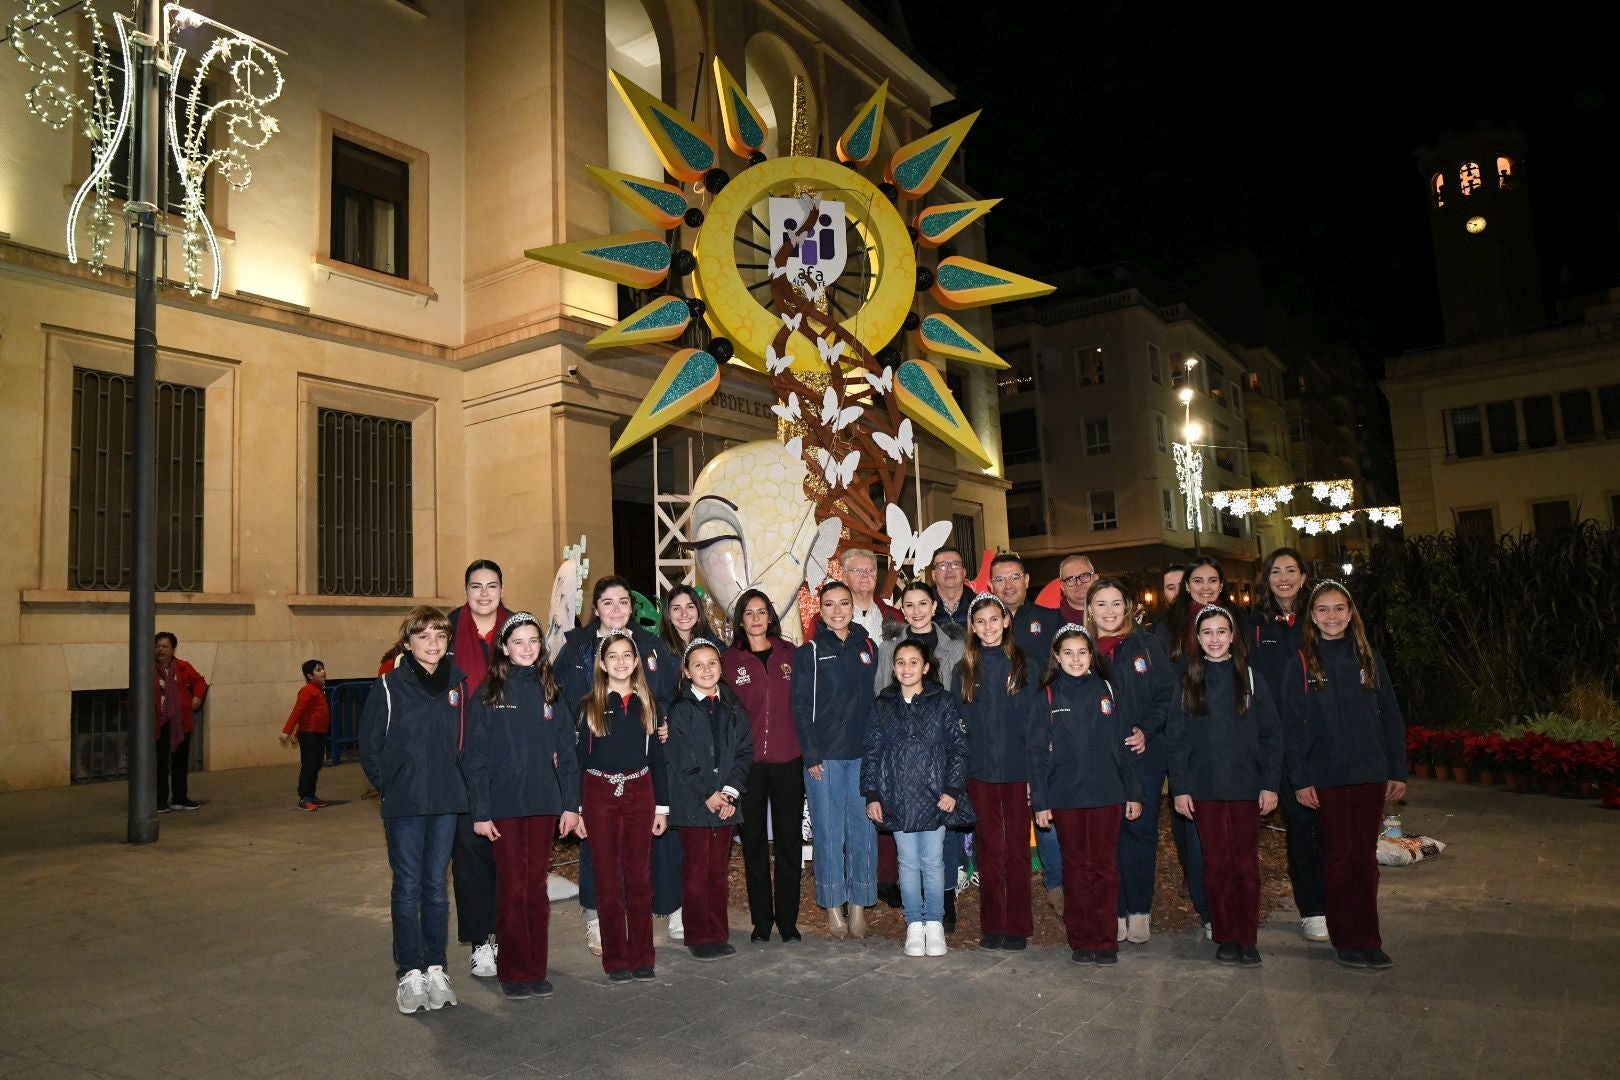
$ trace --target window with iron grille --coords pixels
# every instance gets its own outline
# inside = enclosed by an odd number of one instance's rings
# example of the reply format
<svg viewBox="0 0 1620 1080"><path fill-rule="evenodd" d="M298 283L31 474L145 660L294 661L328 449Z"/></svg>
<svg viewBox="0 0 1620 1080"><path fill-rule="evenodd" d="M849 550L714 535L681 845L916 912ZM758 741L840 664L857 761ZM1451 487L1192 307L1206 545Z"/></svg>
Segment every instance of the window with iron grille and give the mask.
<svg viewBox="0 0 1620 1080"><path fill-rule="evenodd" d="M75 784L124 779L128 774L128 692L119 688L72 691L70 724L71 744L70 782ZM206 705L194 715L195 726L189 747L190 771L202 771ZM151 705L152 697L144 699Z"/></svg>
<svg viewBox="0 0 1620 1080"><path fill-rule="evenodd" d="M71 429L68 578L69 588L88 590L121 590L130 588L134 394L132 377L75 367ZM205 393L202 388L159 382L157 386L156 460L156 588L160 591L200 591L203 587L203 520Z"/></svg>
<svg viewBox="0 0 1620 1080"><path fill-rule="evenodd" d="M978 558L980 550L977 533L977 520L974 514L954 513L952 517L953 523L951 542L962 554L964 565L971 566Z"/></svg>
<svg viewBox="0 0 1620 1080"><path fill-rule="evenodd" d="M412 596L412 465L411 422L322 408L317 415L318 590L323 595Z"/></svg>

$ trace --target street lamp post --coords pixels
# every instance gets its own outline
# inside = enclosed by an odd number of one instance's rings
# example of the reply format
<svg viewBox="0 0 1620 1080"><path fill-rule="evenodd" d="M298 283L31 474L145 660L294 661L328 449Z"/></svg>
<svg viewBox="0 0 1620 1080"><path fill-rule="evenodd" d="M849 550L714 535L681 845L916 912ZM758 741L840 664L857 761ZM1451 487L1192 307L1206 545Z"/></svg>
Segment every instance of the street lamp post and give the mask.
<svg viewBox="0 0 1620 1080"><path fill-rule="evenodd" d="M1192 373L1198 362L1196 357L1188 356L1183 364L1184 382L1177 396L1184 409L1184 423L1182 427L1182 441L1171 445L1179 486L1184 498L1188 525L1192 533L1194 556L1201 554L1202 506L1202 482L1203 460L1201 452L1194 445L1202 435L1202 426L1192 420L1190 410L1193 398Z"/></svg>

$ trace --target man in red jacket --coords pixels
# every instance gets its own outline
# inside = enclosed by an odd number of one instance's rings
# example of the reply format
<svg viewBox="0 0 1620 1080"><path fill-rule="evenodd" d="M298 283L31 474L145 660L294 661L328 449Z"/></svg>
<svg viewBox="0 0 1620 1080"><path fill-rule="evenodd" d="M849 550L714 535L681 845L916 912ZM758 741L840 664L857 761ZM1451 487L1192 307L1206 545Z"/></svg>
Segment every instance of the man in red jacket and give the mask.
<svg viewBox="0 0 1620 1080"><path fill-rule="evenodd" d="M200 709L208 689L207 683L193 666L175 656L178 640L172 632L158 632L155 641L155 675L157 791L157 808L160 813L166 810L196 810L200 805L188 797L187 786L191 736L195 725L195 711Z"/></svg>

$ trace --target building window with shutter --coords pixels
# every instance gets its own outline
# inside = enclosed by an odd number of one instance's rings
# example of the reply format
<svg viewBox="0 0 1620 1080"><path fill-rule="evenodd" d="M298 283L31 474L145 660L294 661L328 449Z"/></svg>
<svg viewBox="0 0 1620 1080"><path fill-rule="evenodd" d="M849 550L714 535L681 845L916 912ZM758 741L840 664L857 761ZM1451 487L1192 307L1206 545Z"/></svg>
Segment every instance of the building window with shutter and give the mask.
<svg viewBox="0 0 1620 1080"><path fill-rule="evenodd" d="M1469 406L1450 410L1451 452L1457 459L1470 458L1483 454L1483 433L1479 407Z"/></svg>

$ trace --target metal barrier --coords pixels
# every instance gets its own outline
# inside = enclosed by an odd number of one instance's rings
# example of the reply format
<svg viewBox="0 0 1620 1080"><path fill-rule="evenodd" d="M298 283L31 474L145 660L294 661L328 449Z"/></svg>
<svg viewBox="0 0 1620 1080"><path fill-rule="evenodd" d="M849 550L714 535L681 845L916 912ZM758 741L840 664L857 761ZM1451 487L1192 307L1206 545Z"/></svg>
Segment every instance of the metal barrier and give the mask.
<svg viewBox="0 0 1620 1080"><path fill-rule="evenodd" d="M328 765L340 764L345 748L353 747L358 757L359 720L367 698L376 680L372 678L330 681L326 684L325 693L329 707L331 724L328 742Z"/></svg>

